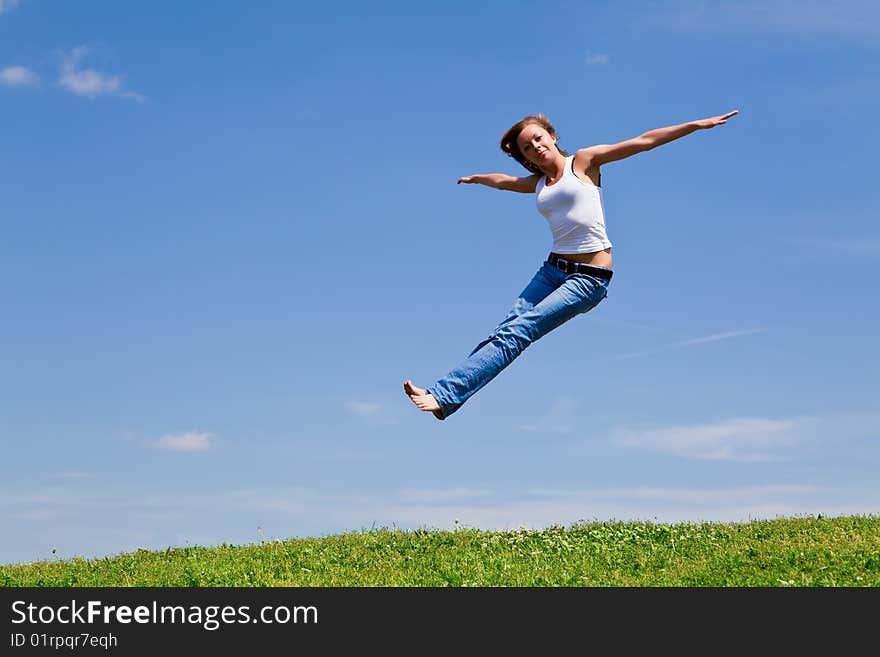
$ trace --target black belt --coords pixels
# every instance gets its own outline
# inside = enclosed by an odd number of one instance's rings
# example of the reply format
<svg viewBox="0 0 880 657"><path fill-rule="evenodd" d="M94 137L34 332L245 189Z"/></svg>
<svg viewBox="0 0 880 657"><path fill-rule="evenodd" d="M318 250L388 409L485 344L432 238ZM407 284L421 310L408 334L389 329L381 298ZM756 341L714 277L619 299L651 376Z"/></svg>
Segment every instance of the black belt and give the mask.
<svg viewBox="0 0 880 657"><path fill-rule="evenodd" d="M613 272L609 269L584 263L579 263L563 259L554 253L551 253L548 259L549 263L561 271L567 274L572 274L576 273L590 275L607 281L611 280Z"/></svg>

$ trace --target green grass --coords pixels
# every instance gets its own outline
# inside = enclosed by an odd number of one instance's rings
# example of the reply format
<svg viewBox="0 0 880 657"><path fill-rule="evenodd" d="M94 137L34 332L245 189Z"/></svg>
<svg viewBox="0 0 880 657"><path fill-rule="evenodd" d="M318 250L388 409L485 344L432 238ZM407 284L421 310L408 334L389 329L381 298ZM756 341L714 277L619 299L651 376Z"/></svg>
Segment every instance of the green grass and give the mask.
<svg viewBox="0 0 880 657"><path fill-rule="evenodd" d="M743 523L658 524L647 522L598 522L535 530L492 532L463 528L452 531L382 529L324 537L267 542L257 545L175 548L154 552L144 550L95 560L78 559L0 566L0 586L123 586L230 586L234 587L273 586L335 587L342 586L455 586L599 586L780 587L787 586L880 587L880 516L864 516L791 518Z"/></svg>

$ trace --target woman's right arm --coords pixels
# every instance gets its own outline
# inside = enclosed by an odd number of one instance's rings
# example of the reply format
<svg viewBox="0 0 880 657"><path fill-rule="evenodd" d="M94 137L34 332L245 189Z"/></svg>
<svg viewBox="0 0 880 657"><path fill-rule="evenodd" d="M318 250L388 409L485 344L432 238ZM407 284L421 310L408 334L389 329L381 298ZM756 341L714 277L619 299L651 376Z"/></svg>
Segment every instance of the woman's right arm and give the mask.
<svg viewBox="0 0 880 657"><path fill-rule="evenodd" d="M497 173L492 174L480 174L462 177L456 182L468 184L480 184L497 189L522 193L534 193L541 174L534 174L530 176L519 178L507 174Z"/></svg>

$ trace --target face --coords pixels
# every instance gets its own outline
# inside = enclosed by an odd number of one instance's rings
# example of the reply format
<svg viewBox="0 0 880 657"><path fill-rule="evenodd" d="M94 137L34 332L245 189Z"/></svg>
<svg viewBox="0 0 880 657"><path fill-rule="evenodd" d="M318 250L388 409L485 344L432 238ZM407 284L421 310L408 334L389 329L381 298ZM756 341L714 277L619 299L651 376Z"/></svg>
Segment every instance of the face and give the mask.
<svg viewBox="0 0 880 657"><path fill-rule="evenodd" d="M556 138L540 125L530 123L522 130L517 138L517 144L524 157L530 162L539 166L547 164L552 161L559 151L556 147Z"/></svg>

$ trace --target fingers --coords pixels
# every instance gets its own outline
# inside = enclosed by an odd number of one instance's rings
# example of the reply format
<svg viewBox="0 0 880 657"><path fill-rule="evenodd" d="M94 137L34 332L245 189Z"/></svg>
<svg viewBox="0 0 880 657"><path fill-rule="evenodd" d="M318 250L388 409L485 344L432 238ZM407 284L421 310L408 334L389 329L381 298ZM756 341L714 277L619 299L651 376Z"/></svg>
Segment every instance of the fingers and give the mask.
<svg viewBox="0 0 880 657"><path fill-rule="evenodd" d="M727 120L732 117L738 114L738 110L734 110L723 115L720 115L706 120L705 127L716 127L714 126L726 124Z"/></svg>

